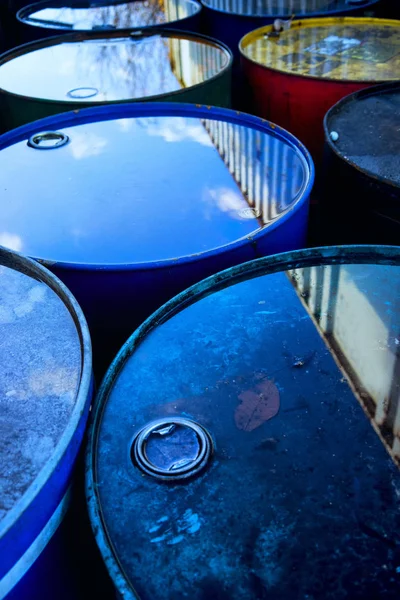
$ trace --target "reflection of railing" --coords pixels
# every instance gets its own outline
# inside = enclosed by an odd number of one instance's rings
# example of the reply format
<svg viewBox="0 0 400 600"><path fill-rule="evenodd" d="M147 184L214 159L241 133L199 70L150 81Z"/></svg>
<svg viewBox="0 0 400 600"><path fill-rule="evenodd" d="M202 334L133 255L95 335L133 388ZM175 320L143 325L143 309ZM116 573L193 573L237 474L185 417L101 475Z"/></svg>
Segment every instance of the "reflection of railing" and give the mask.
<svg viewBox="0 0 400 600"><path fill-rule="evenodd" d="M264 224L276 218L290 206L300 191L305 175L303 167L299 157L291 147L280 140L274 137L250 128L214 120L204 120L203 123L222 158L241 189L249 204L259 216Z"/></svg>
<svg viewBox="0 0 400 600"><path fill-rule="evenodd" d="M226 54L218 47L210 43L203 41L186 40L175 37L169 39L170 59L174 74L181 83L183 87L189 87L203 82L219 74L228 61Z"/></svg>
<svg viewBox="0 0 400 600"><path fill-rule="evenodd" d="M261 14L279 15L304 14L321 10L326 9L331 5L334 7L334 0L207 0L207 4L216 9L224 10L240 14L250 14L254 15Z"/></svg>
<svg viewBox="0 0 400 600"><path fill-rule="evenodd" d="M316 267L289 271L291 279L337 362L349 380L355 393L394 460L400 465L400 268L366 265L362 266L336 266Z"/></svg>

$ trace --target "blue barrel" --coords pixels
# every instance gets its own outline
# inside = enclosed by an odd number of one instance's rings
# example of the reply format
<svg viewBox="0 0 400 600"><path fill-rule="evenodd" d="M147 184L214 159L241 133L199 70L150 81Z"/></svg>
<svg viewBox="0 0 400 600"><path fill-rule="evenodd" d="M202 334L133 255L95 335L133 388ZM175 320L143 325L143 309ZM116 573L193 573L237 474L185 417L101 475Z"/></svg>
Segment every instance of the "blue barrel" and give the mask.
<svg viewBox="0 0 400 600"><path fill-rule="evenodd" d="M207 32L225 43L230 47L236 58L240 57L238 46L241 38L248 33L265 25L272 24L276 19L289 20L292 16L296 19L344 16L363 16L376 7L379 0L237 0L201 0L204 8L205 27Z"/></svg>
<svg viewBox="0 0 400 600"><path fill-rule="evenodd" d="M92 390L92 369L91 344L87 324L76 301L64 285L46 269L34 261L1 247L0 252L0 477L0 598L10 600L53 600L57 598L69 599L76 597L72 584L73 575L68 570L68 557L78 549L66 547L63 522L69 506L71 493L71 478L87 420ZM25 244L17 234L2 227L1 242L16 247Z"/></svg>
<svg viewBox="0 0 400 600"><path fill-rule="evenodd" d="M0 184L2 191L0 214L3 230L10 232L21 242L20 249L53 270L75 294L89 322L95 350L105 353L109 361L134 328L169 298L201 279L224 268L258 257L305 246L309 198L314 178L313 162L304 147L287 132L258 118L224 109L178 104L150 103L96 108L50 118L10 132L0 138Z"/></svg>
<svg viewBox="0 0 400 600"><path fill-rule="evenodd" d="M80 2L73 0L45 0L22 8L17 14L18 20L21 24L20 42L27 42L46 37L74 31L84 31L89 32L95 30L144 29L148 27L171 27L188 31L199 32L200 28L200 22L201 4L195 0L166 0L162 2L158 0L135 0L128 2L121 0L103 0L94 4L88 1Z"/></svg>
<svg viewBox="0 0 400 600"><path fill-rule="evenodd" d="M349 247L302 250L253 261L218 274L190 288L159 309L128 340L109 369L98 395L89 436L86 469L86 492L93 530L101 553L121 600L220 599L228 600L309 598L321 600L328 598L398 598L400 593L399 561L400 417L399 391L400 249L395 247Z"/></svg>

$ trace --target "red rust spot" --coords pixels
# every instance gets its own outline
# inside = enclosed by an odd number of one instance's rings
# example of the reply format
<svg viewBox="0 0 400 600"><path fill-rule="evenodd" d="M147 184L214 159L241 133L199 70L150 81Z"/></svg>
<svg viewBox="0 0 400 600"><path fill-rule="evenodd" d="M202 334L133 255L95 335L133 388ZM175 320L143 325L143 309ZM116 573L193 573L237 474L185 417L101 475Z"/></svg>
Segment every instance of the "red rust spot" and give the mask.
<svg viewBox="0 0 400 600"><path fill-rule="evenodd" d="M265 422L275 416L279 412L280 402L279 391L274 383L267 379L265 379L256 385L254 389L242 392L239 396L240 403L237 407L234 415L236 426L240 429L248 432L252 431L260 426Z"/></svg>

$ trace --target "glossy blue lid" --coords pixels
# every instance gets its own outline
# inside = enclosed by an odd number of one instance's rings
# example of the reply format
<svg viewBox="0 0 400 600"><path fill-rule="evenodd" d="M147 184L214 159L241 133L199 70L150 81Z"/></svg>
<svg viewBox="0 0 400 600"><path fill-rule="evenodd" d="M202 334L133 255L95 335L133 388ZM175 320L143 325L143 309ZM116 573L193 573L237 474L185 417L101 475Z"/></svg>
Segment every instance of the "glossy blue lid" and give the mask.
<svg viewBox="0 0 400 600"><path fill-rule="evenodd" d="M205 82L219 74L230 66L230 55L228 49L209 39L186 33L148 30L147 34L139 30L131 32L109 32L93 34L74 34L49 39L25 45L3 56L0 62L0 88L9 93L56 102L104 102L138 99L167 94Z"/></svg>
<svg viewBox="0 0 400 600"><path fill-rule="evenodd" d="M239 15L253 17L291 17L298 18L310 16L329 16L337 14L344 14L355 10L358 8L368 8L380 1L378 0L201 0L206 7L220 12L224 12Z"/></svg>
<svg viewBox="0 0 400 600"><path fill-rule="evenodd" d="M222 109L209 109L187 105L149 104L99 109L55 117L6 134L0 141L0 243L25 253L45 260L84 265L117 265L176 259L213 251L234 243L248 243L247 235L260 235L286 218L304 202L313 180L313 168L308 154L289 134L258 119Z"/></svg>
<svg viewBox="0 0 400 600"><path fill-rule="evenodd" d="M26 495L31 495L33 485L38 489L37 479L43 475L43 470L52 458L69 424L76 406L81 379L82 359L81 339L73 316L60 295L35 273L27 261L21 265L13 265L4 249L0 249L0 535L11 518L11 511L15 514ZM3 243L8 241L12 244L13 233L3 234Z"/></svg>
<svg viewBox="0 0 400 600"><path fill-rule="evenodd" d="M105 1L92 3L88 2L71 2L59 0L50 1L46 0L25 7L18 12L18 19L26 24L39 27L71 31L76 30L117 29L124 29L145 27L171 23L194 15L200 12L202 6L194 0L166 0L162 2L155 0L135 0L131 2Z"/></svg>
<svg viewBox="0 0 400 600"><path fill-rule="evenodd" d="M100 390L89 445L87 489L91 516L99 547L122 598L204 600L208 598L281 600L291 598L376 598L395 599L400 593L399 555L400 535L400 407L399 402L400 252L397 248L350 247L306 250L247 263L206 280L173 299L145 323L124 346L109 371ZM193 423L207 432L212 441L212 454L204 454L204 438L194 434ZM198 470L198 461L206 455L206 463Z"/></svg>

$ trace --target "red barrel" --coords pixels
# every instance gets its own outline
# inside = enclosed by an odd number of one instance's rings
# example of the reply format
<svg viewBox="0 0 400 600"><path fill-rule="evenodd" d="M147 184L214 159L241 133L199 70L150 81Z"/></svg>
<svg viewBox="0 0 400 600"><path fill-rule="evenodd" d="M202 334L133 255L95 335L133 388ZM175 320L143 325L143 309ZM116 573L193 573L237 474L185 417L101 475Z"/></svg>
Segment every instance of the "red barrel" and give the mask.
<svg viewBox="0 0 400 600"><path fill-rule="evenodd" d="M276 25L260 28L243 37L240 44L242 68L251 90L248 110L262 117L269 119L295 134L308 148L316 161L320 160L324 141L323 120L326 111L343 97L373 84L398 79L400 74L400 21L364 18L327 18L300 20L280 24L282 31L276 31Z"/></svg>

